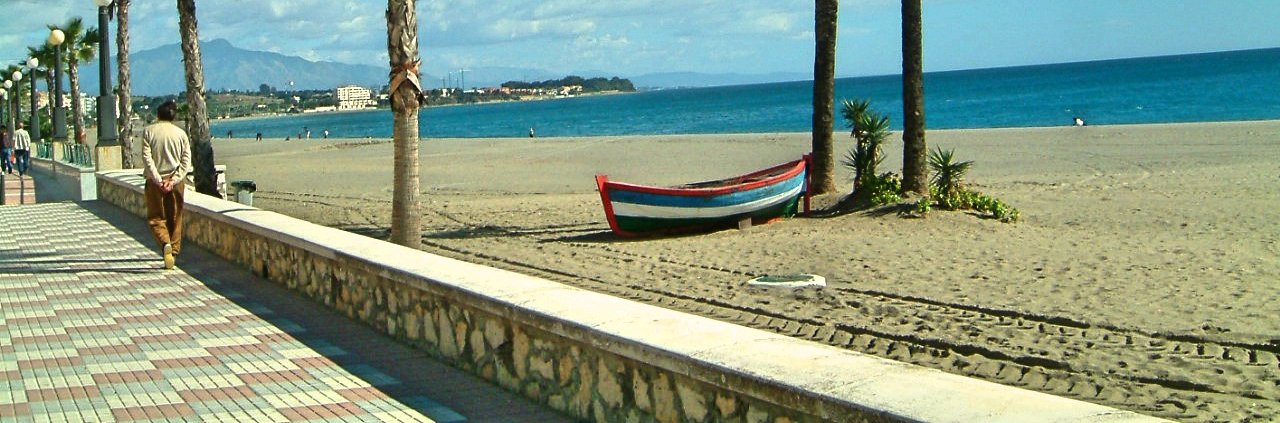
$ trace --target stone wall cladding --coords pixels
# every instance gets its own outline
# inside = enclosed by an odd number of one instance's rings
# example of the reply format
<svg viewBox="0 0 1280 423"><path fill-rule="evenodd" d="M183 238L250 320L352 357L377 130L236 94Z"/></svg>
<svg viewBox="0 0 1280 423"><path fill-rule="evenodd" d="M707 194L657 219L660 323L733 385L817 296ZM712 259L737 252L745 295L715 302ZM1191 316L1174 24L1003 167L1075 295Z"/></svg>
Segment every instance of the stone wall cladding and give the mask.
<svg viewBox="0 0 1280 423"><path fill-rule="evenodd" d="M563 316L583 313L586 303L554 310L529 306L529 292L545 296L588 298L591 302L626 301L543 281L537 287L521 287L530 277L472 265L455 274L441 269L438 281L390 263L410 255L414 261L449 261L423 252L396 248L360 236L192 193L187 196L186 239L285 287L422 350L444 362L575 417L600 422L724 422L769 423L833 421L868 422L948 419L962 421L978 415L987 421L1018 421L1028 416L1051 417L1037 412L1000 417L985 411L914 410L932 405L860 405L852 393L879 382L887 372L902 371L909 374L900 390L918 389L911 376L919 372L951 381L963 378L827 348L734 325L733 330L766 340L764 352L714 354L700 352L699 336L673 338L666 327L648 337L625 333L629 322L611 331L610 324ZM137 170L99 173L99 198L141 216L146 214ZM822 364L830 356L833 366L784 370L784 374L820 374L797 383L763 370L740 368L738 354L757 361L756 355L776 356L783 371L790 357ZM1049 413L1071 415L1060 421L1143 421L1145 417L1088 404L1083 412ZM640 323L662 325L665 319L700 319L720 325L727 324L659 309L658 316ZM333 248L325 245L368 244L372 247ZM986 383L985 388L1026 392ZM1050 405L1076 403L1057 398ZM660 342L668 338L677 343L675 348ZM931 397L936 393L925 390L917 395ZM734 342L721 349L741 349ZM1026 393L1038 401L1041 394ZM711 333L726 331L718 325ZM873 391L871 398L887 394ZM974 401L961 398L958 405ZM872 361L847 363L851 359Z"/></svg>
<svg viewBox="0 0 1280 423"><path fill-rule="evenodd" d="M510 319L518 311L508 307L475 307L459 293L444 289L424 289L418 277L384 269L359 258L321 256L213 219L189 207L186 216L185 239L251 271L429 353L437 359L578 418L603 422L815 422L824 420L734 393L604 351ZM142 217L146 214L140 188L108 179L99 179L100 198ZM712 402L731 405L712 408Z"/></svg>

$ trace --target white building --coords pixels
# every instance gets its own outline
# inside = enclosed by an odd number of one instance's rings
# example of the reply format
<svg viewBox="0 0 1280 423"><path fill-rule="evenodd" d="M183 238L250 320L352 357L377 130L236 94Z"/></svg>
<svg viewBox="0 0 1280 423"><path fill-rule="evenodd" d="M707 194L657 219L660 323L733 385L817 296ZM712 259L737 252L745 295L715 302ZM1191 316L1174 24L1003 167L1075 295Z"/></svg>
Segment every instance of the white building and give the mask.
<svg viewBox="0 0 1280 423"><path fill-rule="evenodd" d="M352 85L339 86L336 90L336 96L338 100L337 110L346 110L363 109L369 107L375 107L377 104L373 97L373 91L363 87Z"/></svg>

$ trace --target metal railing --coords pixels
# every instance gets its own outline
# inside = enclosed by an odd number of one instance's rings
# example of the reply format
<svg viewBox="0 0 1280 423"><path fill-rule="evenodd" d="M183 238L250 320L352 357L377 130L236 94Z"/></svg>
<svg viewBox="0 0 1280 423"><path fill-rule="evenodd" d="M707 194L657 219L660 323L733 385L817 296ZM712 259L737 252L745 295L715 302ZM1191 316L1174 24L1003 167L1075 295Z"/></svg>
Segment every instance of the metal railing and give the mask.
<svg viewBox="0 0 1280 423"><path fill-rule="evenodd" d="M74 144L70 143L63 145L63 161L82 167L94 167L92 151L90 153L88 146L81 144Z"/></svg>
<svg viewBox="0 0 1280 423"><path fill-rule="evenodd" d="M51 142L41 142L36 144L36 158L46 159L53 160L53 147Z"/></svg>

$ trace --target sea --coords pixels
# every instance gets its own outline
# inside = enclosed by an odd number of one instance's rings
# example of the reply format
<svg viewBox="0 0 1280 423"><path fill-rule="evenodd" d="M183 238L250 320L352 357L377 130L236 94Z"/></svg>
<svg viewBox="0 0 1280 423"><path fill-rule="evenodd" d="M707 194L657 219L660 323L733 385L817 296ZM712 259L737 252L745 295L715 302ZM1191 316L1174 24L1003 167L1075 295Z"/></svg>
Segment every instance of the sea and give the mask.
<svg viewBox="0 0 1280 423"><path fill-rule="evenodd" d="M1268 49L929 73L925 75L926 126L933 129L1069 126L1077 116L1090 125L1099 125L1280 119L1280 48ZM629 94L586 96L559 99L423 108L420 112L420 135L429 138L528 137L531 127L539 137L796 132L810 132L812 117L812 80L763 84L647 91ZM392 134L392 116L389 109L351 112L313 113L271 117L213 121L212 133L220 137L230 131L236 137L251 137L260 132L267 138L295 137L307 127L315 138L327 129L332 138L389 138ZM873 109L890 117L892 129L902 128L901 75L840 78L836 81L837 133L844 127L838 109L842 99L869 99Z"/></svg>

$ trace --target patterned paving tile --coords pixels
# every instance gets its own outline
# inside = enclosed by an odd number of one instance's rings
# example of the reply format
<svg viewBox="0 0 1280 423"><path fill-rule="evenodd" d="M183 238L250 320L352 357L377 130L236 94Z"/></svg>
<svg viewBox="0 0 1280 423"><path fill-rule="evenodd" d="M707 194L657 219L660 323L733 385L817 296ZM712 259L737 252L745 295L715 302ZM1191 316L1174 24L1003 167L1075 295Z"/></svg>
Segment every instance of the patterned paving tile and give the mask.
<svg viewBox="0 0 1280 423"><path fill-rule="evenodd" d="M0 227L22 229L0 231L0 421L431 421L414 407L394 400L374 385L399 381L372 368L345 369L327 358L346 351L322 341L308 345L293 338L307 329L289 319L260 320L273 312L265 306L241 307L182 270L164 271L151 248L74 203L47 203L36 205L0 208Z"/></svg>

